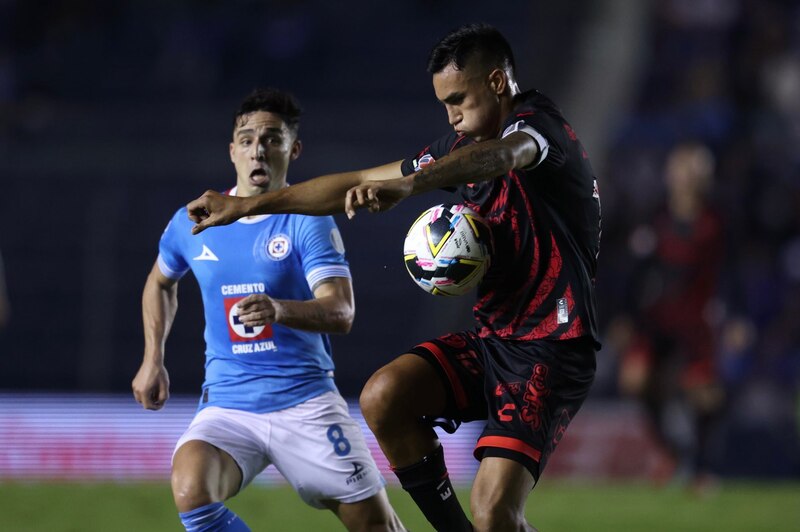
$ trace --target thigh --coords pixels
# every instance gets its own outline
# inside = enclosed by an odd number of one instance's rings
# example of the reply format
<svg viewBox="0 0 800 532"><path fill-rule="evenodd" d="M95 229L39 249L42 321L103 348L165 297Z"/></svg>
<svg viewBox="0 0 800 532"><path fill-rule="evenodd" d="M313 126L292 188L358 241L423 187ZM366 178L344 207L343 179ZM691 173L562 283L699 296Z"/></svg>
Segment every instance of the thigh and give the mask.
<svg viewBox="0 0 800 532"><path fill-rule="evenodd" d="M484 392L485 369L483 340L470 332L456 332L416 345L410 352L429 361L437 371L447 393L446 405L442 412L429 416L442 418L433 423L452 433L462 421L486 419L486 403Z"/></svg>
<svg viewBox="0 0 800 532"><path fill-rule="evenodd" d="M241 480L234 493L246 486L262 471L270 464L265 445L262 439L262 434L268 433L269 429L263 415L236 410L213 407L208 407L199 411L188 428L177 442L173 456L173 469L183 464L183 460L178 461L186 444L195 441L204 442L228 455L235 463L241 475ZM187 451L193 448L188 446Z"/></svg>
<svg viewBox="0 0 800 532"><path fill-rule="evenodd" d="M480 459L487 457L502 457L522 463L537 480L552 453L588 394L595 372L594 348L590 341L581 340L513 342L491 339L485 344L487 349L484 390L488 408L488 421L475 449L475 456Z"/></svg>
<svg viewBox="0 0 800 532"><path fill-rule="evenodd" d="M294 488L306 503L317 508L326 508L325 500L333 500L343 503L353 503L365 500L383 490L385 482L368 448L360 425L350 416L346 402L338 393L328 392L288 409L270 414L272 421L272 431L268 449L274 465Z"/></svg>

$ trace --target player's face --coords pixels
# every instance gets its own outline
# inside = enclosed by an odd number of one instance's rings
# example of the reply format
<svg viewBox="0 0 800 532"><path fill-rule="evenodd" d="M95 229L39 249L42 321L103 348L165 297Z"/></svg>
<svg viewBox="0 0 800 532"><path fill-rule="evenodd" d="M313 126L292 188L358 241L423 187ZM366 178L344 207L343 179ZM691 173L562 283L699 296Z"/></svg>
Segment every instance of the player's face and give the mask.
<svg viewBox="0 0 800 532"><path fill-rule="evenodd" d="M289 163L300 155L301 145L294 134L280 117L270 112L256 111L240 118L233 133L233 139L230 145L230 156L237 172L237 194L248 196L282 188L286 185L286 177Z"/></svg>
<svg viewBox="0 0 800 532"><path fill-rule="evenodd" d="M436 98L445 105L448 116L448 121L458 133L466 135L478 142L496 137L499 132L502 116L499 96L506 85L498 87L498 76L501 71L495 70L490 73L475 65L468 65L461 71L451 64L432 76Z"/></svg>

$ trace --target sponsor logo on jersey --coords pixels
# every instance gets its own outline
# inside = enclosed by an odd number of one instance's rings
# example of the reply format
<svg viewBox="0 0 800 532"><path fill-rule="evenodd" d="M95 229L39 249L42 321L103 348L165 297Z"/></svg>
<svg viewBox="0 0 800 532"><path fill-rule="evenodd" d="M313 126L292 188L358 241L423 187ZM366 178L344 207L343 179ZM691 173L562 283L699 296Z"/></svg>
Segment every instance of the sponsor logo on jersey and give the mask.
<svg viewBox="0 0 800 532"><path fill-rule="evenodd" d="M219 258L203 243L201 254L193 258L192 260L201 261L219 261Z"/></svg>
<svg viewBox="0 0 800 532"><path fill-rule="evenodd" d="M257 282L255 283L245 283L225 285L221 285L221 292L223 296L240 295L242 294L247 295L255 293L266 293L266 285L262 282Z"/></svg>
<svg viewBox="0 0 800 532"><path fill-rule="evenodd" d="M434 162L435 160L432 155L428 153L416 160L414 160L414 167L415 171L419 171L426 166Z"/></svg>
<svg viewBox="0 0 800 532"><path fill-rule="evenodd" d="M272 338L273 332L271 325L259 326L247 326L239 320L237 303L245 298L243 297L235 298L224 298L224 305L227 316L227 320L230 339L234 342L250 342ZM248 344L247 348L241 345L242 349L234 349L234 354L240 354L257 351L253 346L251 349L252 344ZM274 343L273 349L269 349L269 345L259 346L266 349L256 349L258 351L269 350L274 350ZM269 344L273 344L270 340Z"/></svg>
<svg viewBox="0 0 800 532"><path fill-rule="evenodd" d="M284 259L291 251L291 242L288 236L280 234L271 238L266 245L266 250L269 257L274 260L279 261Z"/></svg>

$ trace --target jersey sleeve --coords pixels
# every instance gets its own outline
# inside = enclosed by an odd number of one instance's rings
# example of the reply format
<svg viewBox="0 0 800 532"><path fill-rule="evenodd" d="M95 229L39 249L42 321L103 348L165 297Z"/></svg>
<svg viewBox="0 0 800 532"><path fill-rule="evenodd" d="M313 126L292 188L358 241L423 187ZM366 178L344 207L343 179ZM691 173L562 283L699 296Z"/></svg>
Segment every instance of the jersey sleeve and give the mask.
<svg viewBox="0 0 800 532"><path fill-rule="evenodd" d="M315 287L325 280L331 278L351 278L348 262L345 257L345 249L340 232L333 218L329 216L303 216L299 218L297 239L300 244L301 261L309 288L313 291Z"/></svg>
<svg viewBox="0 0 800 532"><path fill-rule="evenodd" d="M410 158L404 159L401 165L401 169L404 176L411 174L420 170L429 164L450 153L455 149L468 145L473 142L466 137L453 132L440 138L426 147L414 156Z"/></svg>
<svg viewBox="0 0 800 532"><path fill-rule="evenodd" d="M558 142L559 135L553 129L552 119L544 113L525 107L517 109L506 121L503 126L502 138L517 132L522 132L530 136L537 144L539 149L536 159L523 170L531 170L546 161L557 166L563 163L564 157L564 151L560 146Z"/></svg>
<svg viewBox="0 0 800 532"><path fill-rule="evenodd" d="M178 280L189 271L189 265L182 251L181 243L185 235L181 234L184 229L188 230L181 223L181 216L187 217L183 208L175 214L166 227L161 237L159 244L159 254L157 260L158 266L162 274L171 279Z"/></svg>

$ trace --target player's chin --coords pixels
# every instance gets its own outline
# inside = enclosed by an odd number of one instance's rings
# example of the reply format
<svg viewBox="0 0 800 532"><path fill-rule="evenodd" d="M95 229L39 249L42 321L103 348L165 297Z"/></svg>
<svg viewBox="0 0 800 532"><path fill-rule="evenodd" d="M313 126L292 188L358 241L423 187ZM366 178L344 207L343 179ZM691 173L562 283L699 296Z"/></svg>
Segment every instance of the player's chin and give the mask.
<svg viewBox="0 0 800 532"><path fill-rule="evenodd" d="M260 175L256 174L258 175L253 175L249 177L248 181L251 186L257 188L264 190L268 189L271 181L269 177L264 175Z"/></svg>

